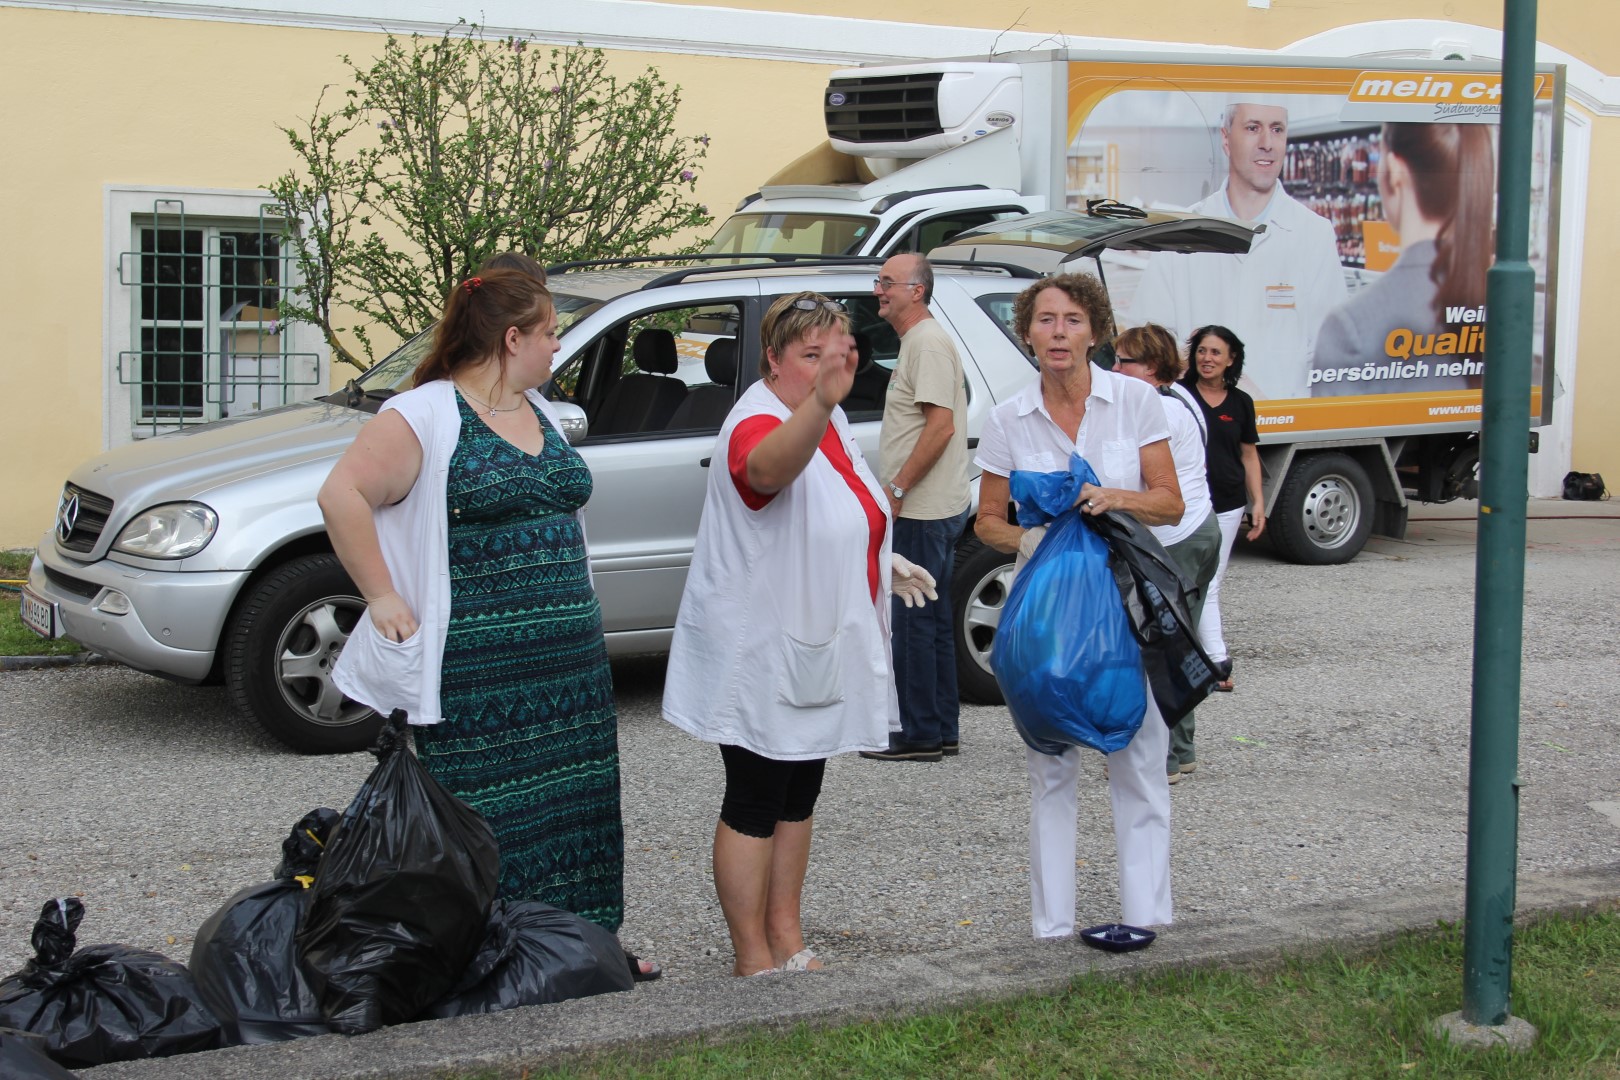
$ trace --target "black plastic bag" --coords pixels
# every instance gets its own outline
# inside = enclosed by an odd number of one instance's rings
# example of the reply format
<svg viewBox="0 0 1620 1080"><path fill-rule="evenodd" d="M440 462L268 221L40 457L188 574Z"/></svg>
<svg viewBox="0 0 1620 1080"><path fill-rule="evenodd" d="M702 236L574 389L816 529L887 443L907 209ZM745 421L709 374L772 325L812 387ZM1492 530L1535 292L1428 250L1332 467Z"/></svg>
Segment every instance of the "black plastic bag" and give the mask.
<svg viewBox="0 0 1620 1080"><path fill-rule="evenodd" d="M345 812L322 855L296 945L330 1027L345 1034L358 1034L413 1018L456 985L479 947L498 886L499 856L493 832L481 816L438 784L408 750L405 713L397 709L385 724L373 752L380 761Z"/></svg>
<svg viewBox="0 0 1620 1080"><path fill-rule="evenodd" d="M1142 660L1155 701L1166 724L1172 726L1201 704L1222 678L1200 643L1190 608L1198 586L1188 578L1149 530L1132 516L1115 510L1097 515L1083 515L1083 520L1108 542L1115 581L1133 631L1141 647Z"/></svg>
<svg viewBox="0 0 1620 1080"><path fill-rule="evenodd" d="M42 1039L36 1035L0 1027L0 1078L7 1080L75 1080L75 1075L52 1061L44 1051Z"/></svg>
<svg viewBox="0 0 1620 1080"><path fill-rule="evenodd" d="M184 966L148 950L117 944L91 946L75 951L77 928L84 915L83 903L74 897L47 902L31 936L36 955L19 973L0 981L0 1026L42 1036L45 1051L60 1064L79 1067L213 1049L223 1045L221 1025L201 1001L194 982Z"/></svg>
<svg viewBox="0 0 1620 1080"><path fill-rule="evenodd" d="M274 881L240 890L203 924L196 934L189 966L203 1000L218 1019L231 1043L260 1044L331 1032L299 958L294 938L311 899L308 889L321 852L339 815L333 810L321 807L298 821L283 844L283 858Z"/></svg>
<svg viewBox="0 0 1620 1080"><path fill-rule="evenodd" d="M1588 501L1606 499L1608 494L1602 475L1598 473L1585 473L1572 471L1567 473L1563 481L1563 499L1573 501Z"/></svg>
<svg viewBox="0 0 1620 1080"><path fill-rule="evenodd" d="M492 909L482 945L457 986L421 1014L420 1019L441 1018L498 1011L632 989L634 981L622 946L615 935L582 917L539 901L497 901Z"/></svg>
<svg viewBox="0 0 1620 1080"><path fill-rule="evenodd" d="M340 818L338 812L330 808L320 807L308 813L296 823L282 845L282 859L272 876L277 879L287 879L302 876L313 878L325 849Z"/></svg>

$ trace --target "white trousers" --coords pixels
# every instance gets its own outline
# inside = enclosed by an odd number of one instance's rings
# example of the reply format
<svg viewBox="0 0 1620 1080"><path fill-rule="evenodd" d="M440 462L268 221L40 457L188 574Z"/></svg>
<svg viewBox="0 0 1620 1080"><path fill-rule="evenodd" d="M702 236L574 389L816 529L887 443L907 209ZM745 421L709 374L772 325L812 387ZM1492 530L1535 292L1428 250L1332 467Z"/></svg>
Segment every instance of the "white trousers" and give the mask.
<svg viewBox="0 0 1620 1080"><path fill-rule="evenodd" d="M1141 927L1169 924L1172 920L1169 862L1170 830L1170 796L1165 767L1170 734L1150 693L1143 725L1127 747L1106 756L1118 861L1122 922ZM1035 938L1067 936L1075 932L1076 898L1077 787L1083 761L1089 761L1092 751L1071 746L1061 756L1048 756L1026 748L1031 791L1030 860L1032 925Z"/></svg>
<svg viewBox="0 0 1620 1080"><path fill-rule="evenodd" d="M1224 639L1220 603L1220 594L1230 555L1235 543L1246 507L1239 507L1216 515L1221 535L1220 555L1216 572L1208 587L1197 629L1201 645L1210 659L1216 661L1226 660L1229 655Z"/></svg>

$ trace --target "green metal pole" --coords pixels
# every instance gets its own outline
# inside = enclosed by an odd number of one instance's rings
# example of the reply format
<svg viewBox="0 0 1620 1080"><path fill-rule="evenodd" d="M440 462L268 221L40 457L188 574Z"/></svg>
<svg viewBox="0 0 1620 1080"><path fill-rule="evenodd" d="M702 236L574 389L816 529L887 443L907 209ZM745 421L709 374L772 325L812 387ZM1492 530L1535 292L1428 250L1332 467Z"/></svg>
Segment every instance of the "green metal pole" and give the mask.
<svg viewBox="0 0 1620 1080"><path fill-rule="evenodd" d="M1535 273L1528 261L1536 19L1536 0L1505 0L1496 258L1487 285L1488 325L1483 393L1470 758L1463 1019L1472 1025L1503 1025L1510 1012L1513 915L1515 910L1518 803L1517 764L1521 678L1529 423Z"/></svg>

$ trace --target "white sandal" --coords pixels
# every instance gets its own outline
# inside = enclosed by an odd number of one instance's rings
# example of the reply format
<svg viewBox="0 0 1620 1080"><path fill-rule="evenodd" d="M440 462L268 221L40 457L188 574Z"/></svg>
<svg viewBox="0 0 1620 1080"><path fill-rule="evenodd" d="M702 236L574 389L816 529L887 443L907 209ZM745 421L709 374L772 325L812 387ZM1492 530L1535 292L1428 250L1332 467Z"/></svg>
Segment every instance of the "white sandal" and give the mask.
<svg viewBox="0 0 1620 1080"><path fill-rule="evenodd" d="M781 970L788 972L805 972L820 969L813 969L808 965L817 958L813 951L807 947L794 954L783 964Z"/></svg>

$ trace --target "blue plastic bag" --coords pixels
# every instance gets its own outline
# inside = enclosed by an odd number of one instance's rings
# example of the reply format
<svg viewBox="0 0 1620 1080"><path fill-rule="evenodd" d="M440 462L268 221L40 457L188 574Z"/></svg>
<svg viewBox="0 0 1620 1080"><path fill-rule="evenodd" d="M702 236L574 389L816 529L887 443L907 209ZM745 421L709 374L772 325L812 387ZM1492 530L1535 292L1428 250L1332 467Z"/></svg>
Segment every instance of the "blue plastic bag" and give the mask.
<svg viewBox="0 0 1620 1080"><path fill-rule="evenodd" d="M1083 483L1098 483L1090 465L1075 454L1068 473L1013 472L1009 482L1021 526L1051 523L1043 540L1015 581L998 627L990 661L1020 735L1031 749L1054 756L1074 744L1110 753L1125 747L1143 724L1147 701L1140 647L1133 635L1110 567L1108 544L1082 522L1073 504Z"/></svg>

